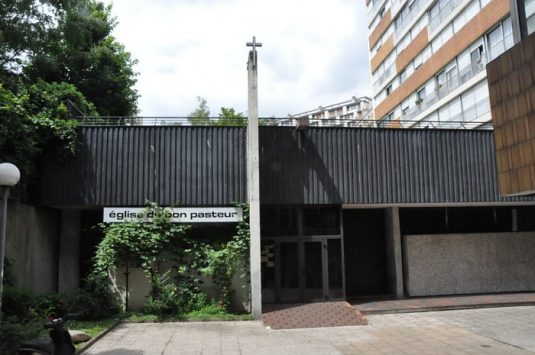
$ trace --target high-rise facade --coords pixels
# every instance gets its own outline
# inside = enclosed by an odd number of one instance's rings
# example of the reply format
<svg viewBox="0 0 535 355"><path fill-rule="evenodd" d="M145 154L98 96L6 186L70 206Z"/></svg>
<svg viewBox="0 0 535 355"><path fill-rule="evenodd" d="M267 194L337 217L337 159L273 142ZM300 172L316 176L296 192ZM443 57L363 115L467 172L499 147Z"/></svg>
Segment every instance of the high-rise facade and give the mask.
<svg viewBox="0 0 535 355"><path fill-rule="evenodd" d="M514 43L509 0L367 0L370 57L373 85L374 114L379 126L467 128L491 128L491 119L486 64L511 47Z"/></svg>
<svg viewBox="0 0 535 355"><path fill-rule="evenodd" d="M314 126L335 126L358 127L371 127L376 125L373 119L373 115L371 102L371 98L367 97L352 97L351 99L326 106L320 106L317 108L303 112L288 115L288 118L280 121L278 125L290 125L301 124L305 119L307 125Z"/></svg>

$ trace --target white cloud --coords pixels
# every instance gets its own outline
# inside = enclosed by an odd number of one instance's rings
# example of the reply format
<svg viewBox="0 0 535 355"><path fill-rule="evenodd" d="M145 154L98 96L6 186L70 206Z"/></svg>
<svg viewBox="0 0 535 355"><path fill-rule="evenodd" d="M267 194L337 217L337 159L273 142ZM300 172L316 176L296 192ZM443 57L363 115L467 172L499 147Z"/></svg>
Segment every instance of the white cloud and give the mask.
<svg viewBox="0 0 535 355"><path fill-rule="evenodd" d="M184 0L180 1L162 0L105 0L113 3L113 13L120 22L113 34L139 62L135 69L139 72L137 88L140 94L139 107L143 116L185 116L196 107L196 95L206 98L213 114L218 113L220 106L233 107L240 113L247 110L247 76L246 65L248 49L244 44L254 36L264 45L259 50L259 116L283 116L348 99L352 96L371 96L364 0L273 0L269 1L249 0Z"/></svg>

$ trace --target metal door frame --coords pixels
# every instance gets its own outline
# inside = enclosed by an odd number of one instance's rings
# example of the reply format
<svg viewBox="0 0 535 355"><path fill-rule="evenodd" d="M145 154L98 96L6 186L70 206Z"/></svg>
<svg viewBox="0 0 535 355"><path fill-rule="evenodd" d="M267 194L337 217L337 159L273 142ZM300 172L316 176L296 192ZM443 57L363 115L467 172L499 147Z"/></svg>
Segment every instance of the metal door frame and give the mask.
<svg viewBox="0 0 535 355"><path fill-rule="evenodd" d="M309 301L344 300L346 295L345 278L345 267L343 235L321 235L299 236L264 237L261 241L270 241L274 243L275 263L275 298L276 302L280 302L281 294L281 274L284 270L281 270L280 247L280 243L297 243L298 247L299 289L299 296L300 302ZM317 242L321 243L322 263L323 297L319 299L304 300L305 280L305 276L304 269L306 264L304 247L306 242ZM342 281L342 298L329 298L328 240L340 240L341 265Z"/></svg>

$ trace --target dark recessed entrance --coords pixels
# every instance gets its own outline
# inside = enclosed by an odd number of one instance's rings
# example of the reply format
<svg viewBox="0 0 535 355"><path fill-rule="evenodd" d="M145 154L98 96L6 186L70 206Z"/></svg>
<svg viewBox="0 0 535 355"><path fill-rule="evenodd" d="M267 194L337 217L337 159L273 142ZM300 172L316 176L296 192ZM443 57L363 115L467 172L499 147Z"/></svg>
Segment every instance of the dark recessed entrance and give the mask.
<svg viewBox="0 0 535 355"><path fill-rule="evenodd" d="M346 294L348 298L353 297L372 295L383 295L388 293L385 227L385 209L350 209L343 212L344 248L345 256Z"/></svg>
<svg viewBox="0 0 535 355"><path fill-rule="evenodd" d="M340 221L340 207L322 206L320 207L275 207L265 208L262 212L262 290L263 303L280 303L303 302L344 299L343 239L341 234Z"/></svg>
<svg viewBox="0 0 535 355"><path fill-rule="evenodd" d="M344 299L342 259L342 236L305 236L303 237L286 237L263 239L262 244L262 288L264 302L269 303L278 302L282 303L295 302L302 302Z"/></svg>

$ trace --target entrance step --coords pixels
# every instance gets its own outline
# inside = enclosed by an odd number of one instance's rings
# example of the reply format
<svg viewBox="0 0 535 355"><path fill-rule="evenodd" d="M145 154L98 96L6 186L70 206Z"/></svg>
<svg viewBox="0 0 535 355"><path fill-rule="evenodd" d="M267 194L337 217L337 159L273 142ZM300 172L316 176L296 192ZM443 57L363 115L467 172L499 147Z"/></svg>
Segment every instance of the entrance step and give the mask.
<svg viewBox="0 0 535 355"><path fill-rule="evenodd" d="M263 304L263 319L264 325L272 329L290 329L305 328L328 327L345 326L368 325L367 321L358 310L354 309L350 304L344 301L321 302L302 304Z"/></svg>

